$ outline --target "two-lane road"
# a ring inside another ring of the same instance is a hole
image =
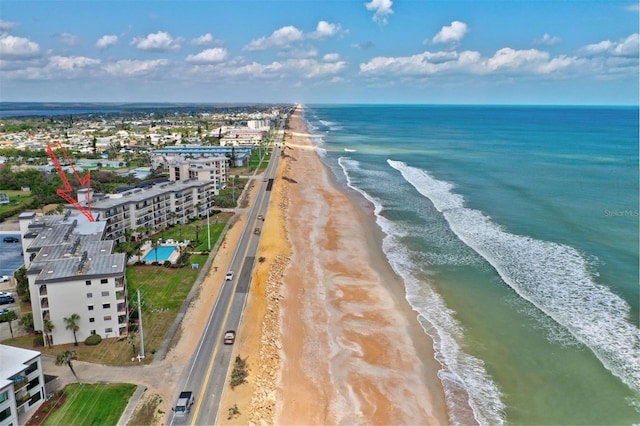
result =
[[[264,175],[265,179],[261,182],[255,202],[248,212],[248,219],[231,262],[230,270],[235,272],[232,280],[224,282],[215,304],[212,310],[197,349],[193,355],[185,374],[181,378],[173,400],[177,400],[180,391],[187,390],[194,392],[195,402],[187,415],[171,413],[169,425],[204,424],[214,424],[217,418],[221,396],[224,388],[232,359],[233,346],[223,344],[223,335],[226,330],[237,330],[240,323],[247,298],[260,235],[253,232],[256,227],[262,228],[263,221],[257,219],[258,215],[265,217],[270,197],[273,181],[279,160],[283,139],[283,122],[281,122],[270,160]]]

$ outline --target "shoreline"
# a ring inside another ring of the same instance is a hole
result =
[[[401,423],[442,424],[449,423],[443,389],[437,375],[440,366],[435,359],[431,342],[417,320],[417,313],[408,305],[402,281],[392,269],[381,247],[384,234],[377,224],[375,215],[363,208],[363,200],[356,199],[357,194],[340,186],[332,172],[316,153],[299,107],[290,120],[292,137],[286,161],[290,163],[289,179],[290,205],[287,210],[286,221],[292,254],[284,279],[281,306],[282,361],[275,418],[277,424],[302,424],[352,423],[397,424]],[[317,352],[328,354],[327,359],[317,359]]]

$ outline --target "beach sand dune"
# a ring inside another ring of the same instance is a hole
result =
[[[443,393],[436,375],[438,367],[428,341],[404,298],[403,285],[388,264],[380,247],[380,234],[371,215],[367,215],[335,182],[334,178],[315,152],[298,108],[290,120],[291,131],[287,140],[285,178],[278,183],[287,186],[286,230],[292,253],[282,281],[282,299],[280,303],[281,349],[281,367],[275,409],[274,424],[448,424]]]

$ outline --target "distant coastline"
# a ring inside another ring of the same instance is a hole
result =
[[[199,113],[215,111],[227,111],[231,109],[250,109],[258,105],[264,106],[272,104],[258,103],[145,103],[136,102],[130,103],[84,102],[0,102],[0,118],[12,118],[71,115],[147,113],[165,111],[172,111],[184,113]],[[272,105],[285,105],[279,102]]]

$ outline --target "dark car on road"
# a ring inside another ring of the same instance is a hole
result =
[[[20,242],[19,238],[15,237],[4,237],[3,240],[3,242],[8,243],[16,243]]]

